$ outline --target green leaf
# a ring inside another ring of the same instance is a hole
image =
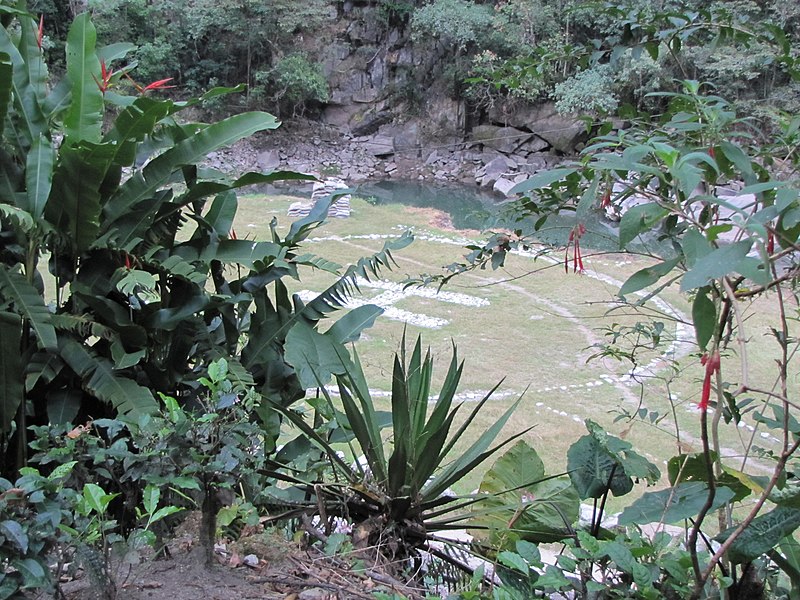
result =
[[[10,56],[4,52],[0,52],[0,139],[2,139],[6,118],[11,100],[12,82],[13,67]]]
[[[499,563],[526,575],[528,574],[530,569],[525,559],[515,552],[507,551],[502,551],[497,554],[497,559]]]
[[[142,498],[143,506],[145,511],[148,515],[152,515],[157,510],[160,497],[160,487],[150,484],[145,487]]]
[[[372,326],[376,318],[382,314],[384,310],[376,305],[366,304],[351,310],[327,330],[325,335],[331,336],[336,342],[342,344],[357,341],[362,331]]]
[[[91,21],[89,12],[85,12],[75,17],[68,33],[66,49],[67,57],[67,74],[72,84],[71,101],[64,120],[65,136],[70,144],[82,141],[99,142],[101,138],[101,130],[104,111],[103,96],[94,78],[100,76],[100,62],[95,53],[96,31]]]
[[[696,338],[699,347],[701,351],[705,351],[707,345],[713,336],[717,326],[717,316],[716,307],[713,301],[709,298],[710,288],[704,287],[698,290],[692,305],[692,318],[695,330]]]
[[[118,191],[110,198],[104,209],[109,225],[137,206],[141,202],[151,196],[158,188],[167,182],[175,170],[183,166],[195,164],[204,158],[208,153],[231,144],[258,131],[274,129],[279,125],[274,116],[261,112],[250,112],[233,116],[204,128],[175,145],[154,159],[119,187]],[[120,240],[120,245],[125,246],[129,239]]]
[[[29,539],[22,526],[19,522],[11,520],[7,520],[0,522],[0,534],[17,546],[23,555],[28,552]]]
[[[25,173],[26,179],[27,204],[23,208],[31,214],[32,218],[38,220],[43,214],[51,189],[55,154],[51,142],[42,135],[35,139],[27,157]]]
[[[171,515],[182,511],[184,508],[176,506],[165,506],[160,508],[154,512],[149,520],[150,524],[155,523]]]
[[[35,332],[39,346],[45,350],[53,351],[57,350],[57,339],[55,330],[50,320],[51,314],[47,308],[42,297],[23,275],[0,267],[0,297],[10,301],[15,312],[27,320]]]
[[[96,484],[88,483],[84,485],[83,492],[83,498],[89,508],[98,515],[104,515],[108,505],[112,499],[117,495],[115,494],[106,494],[104,490]]]
[[[599,498],[609,490],[616,496],[625,495],[633,489],[633,480],[626,473],[622,466],[608,450],[602,447],[595,436],[587,435],[582,437],[570,446],[567,453],[567,467],[569,476],[581,499],[594,498]]]
[[[637,237],[642,233],[652,228],[670,213],[668,210],[655,203],[651,203],[632,207],[624,213],[620,221],[619,234],[619,249],[625,249]]]
[[[708,487],[706,483],[699,481],[681,483],[676,486],[655,492],[646,492],[629,506],[625,508],[619,517],[618,521],[620,525],[635,524],[644,524],[654,522],[674,523],[696,516],[704,505],[708,498]],[[711,510],[713,511],[731,501],[734,496],[734,492],[725,486],[716,489],[714,501]]]
[[[13,68],[13,74],[11,78],[12,97],[18,122],[15,132],[17,136],[17,143],[22,150],[27,151],[34,140],[46,131],[47,124],[37,98],[36,90],[29,80],[27,64],[14,43],[5,27],[0,27],[0,51],[10,57]],[[6,134],[10,134],[7,129]]]
[[[577,168],[559,168],[541,172],[534,175],[528,179],[517,184],[509,190],[508,195],[525,193],[530,191],[547,187],[560,180],[577,171]]]
[[[59,348],[61,357],[82,380],[83,388],[99,399],[110,403],[124,417],[137,424],[140,415],[156,413],[158,404],[150,391],[130,379],[116,376],[113,367],[109,361],[96,356],[85,346],[71,339],[63,338],[59,341]]]
[[[42,564],[38,560],[31,558],[26,558],[22,559],[15,559],[11,560],[11,566],[17,570],[22,576],[23,584],[21,589],[28,589],[40,587],[44,587],[50,583],[48,572]]]
[[[663,277],[671,272],[682,260],[682,256],[677,257],[640,270],[635,273],[628,278],[620,289],[618,295],[622,297],[638,291],[656,283]]]
[[[782,506],[778,506],[769,512],[758,516],[746,527],[730,546],[728,556],[733,563],[742,564],[747,563],[766,553],[775,547],[782,539],[791,534],[800,526],[800,509]],[[722,543],[726,541],[737,527],[732,527],[714,537],[715,541]]]
[[[82,395],[81,390],[67,389],[56,390],[48,394],[47,411],[47,416],[52,425],[70,424],[80,411],[82,400]]]
[[[736,271],[743,259],[745,259],[752,246],[752,240],[743,240],[716,249],[699,259],[681,281],[681,291],[689,291],[706,285],[712,280],[720,278]]]
[[[303,321],[297,321],[286,336],[285,351],[285,361],[294,367],[301,384],[307,390],[318,386],[327,384],[333,374],[344,374],[351,363],[349,356],[343,345],[332,336],[321,334]]]
[[[23,375],[24,371],[21,353],[22,321],[18,315],[6,312],[0,312],[0,434],[4,434],[9,431],[18,409],[23,401],[24,395]]]
[[[78,463],[78,461],[70,461],[55,467],[48,477],[48,481],[56,481],[68,477],[72,472],[74,468]]]

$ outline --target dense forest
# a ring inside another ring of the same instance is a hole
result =
[[[399,54],[377,86],[380,95],[412,111],[421,109],[425,95],[443,90],[450,97],[464,102],[477,117],[495,104],[530,104],[552,99],[562,113],[605,114],[658,109],[659,100],[649,92],[674,88],[675,80],[694,79],[712,84],[717,94],[734,102],[740,111],[769,123],[778,111],[796,112],[800,104],[798,84],[790,80],[780,66],[781,42],[797,47],[800,30],[800,8],[794,2],[741,0],[729,1],[686,0],[682,1],[580,2],[576,0],[507,0],[493,3],[468,0],[436,0],[429,2],[390,0],[337,2],[320,0],[298,3],[285,0],[241,0],[176,2],[169,0],[90,0],[86,2],[32,1],[31,11],[44,15],[45,47],[55,67],[62,61],[67,25],[76,10],[92,10],[101,43],[134,42],[137,77],[148,80],[173,77],[176,95],[189,95],[216,85],[249,85],[240,107],[262,108],[284,116],[317,110],[337,94],[336,53],[349,53],[367,65],[383,52]],[[671,35],[676,32],[669,52],[657,53],[652,46]],[[756,40],[745,42],[737,32],[757,32]],[[785,38],[772,39],[778,29]],[[703,22],[716,24],[704,30]]]

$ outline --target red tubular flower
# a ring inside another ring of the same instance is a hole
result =
[[[610,188],[605,191],[605,192],[601,200],[600,207],[601,209],[605,209],[610,206],[611,202],[611,190]]]
[[[715,150],[713,146],[710,146],[708,150],[708,153],[711,158],[715,160]]]
[[[565,252],[565,272],[568,273],[569,267],[569,250],[570,246],[573,246],[573,272],[584,273],[584,268],[580,246],[580,238],[585,233],[586,229],[583,224],[577,224],[572,230],[569,235],[568,242]]]
[[[233,240],[237,240],[238,238],[235,229],[232,228],[229,234],[229,238]]]
[[[767,254],[771,256],[775,251],[775,237],[773,231],[768,231],[767,242],[766,246]]]
[[[40,51],[42,50],[43,32],[43,17],[44,19],[43,13],[41,16],[40,14],[40,19],[38,29],[37,40],[37,44]]]
[[[130,257],[127,253],[125,253],[124,260],[126,269],[129,270],[132,268]]]
[[[705,373],[702,387],[701,398],[699,405],[700,411],[706,411],[709,405],[711,389],[711,380],[714,374],[719,371],[721,363],[719,351],[715,350],[711,355],[704,354],[701,360],[701,364],[705,366]]]

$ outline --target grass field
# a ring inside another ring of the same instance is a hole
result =
[[[647,264],[640,259],[620,255],[585,251],[587,275],[565,274],[558,252],[548,259],[513,255],[502,270],[475,271],[458,277],[442,291],[453,296],[438,299],[430,288],[400,296],[387,293],[386,287],[362,286],[363,300],[381,303],[400,312],[393,318],[390,310],[356,344],[372,389],[389,390],[392,353],[398,348],[405,327],[411,340],[420,334],[435,356],[439,377],[444,375],[454,342],[466,364],[461,389],[465,401],[475,400],[502,379],[496,398],[488,403],[475,424],[476,432],[485,429],[524,391],[524,398],[506,433],[534,426],[525,438],[537,449],[551,473],[564,470],[568,446],[586,432],[582,422],[590,417],[614,434],[624,436],[663,470],[666,459],[678,452],[674,416],[678,419],[683,450],[699,450],[697,401],[702,374],[690,324],[676,322],[691,313],[687,299],[672,290],[664,291],[657,303],[648,302],[638,316],[628,308],[614,308],[616,291],[626,277]],[[376,206],[353,198],[351,218],[334,219],[315,232],[303,250],[346,265],[380,249],[386,237],[411,229],[417,240],[395,256],[398,266],[384,277],[395,282],[424,273],[439,273],[444,265],[462,259],[464,242],[482,239],[480,232],[448,229],[448,218],[438,211],[393,205]],[[633,326],[642,316],[665,312],[663,342],[658,348],[641,352],[641,386],[628,375],[633,365],[607,358],[587,361],[613,324]],[[747,318],[751,381],[770,388],[773,347],[766,336],[773,299],[768,297],[740,307]],[[291,224],[286,212],[293,197],[246,196],[241,198],[236,227],[239,238],[268,239],[270,220],[276,216],[283,231]],[[726,455],[740,456],[752,438],[766,448],[776,448],[776,442],[752,426],[756,424],[746,416],[744,425],[720,428]],[[329,273],[303,272],[293,291],[322,290],[333,281]],[[648,410],[647,420],[616,420],[621,411],[633,412],[641,407]],[[740,363],[731,352],[725,363],[727,378],[734,380]],[[410,315],[428,317],[421,325],[402,321]],[[677,366],[665,354],[674,338]],[[477,485],[477,477],[464,481],[465,492]],[[665,418],[651,423],[649,417],[653,412]]]

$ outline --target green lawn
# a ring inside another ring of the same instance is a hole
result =
[[[626,439],[663,469],[665,460],[677,452],[673,407],[677,415],[683,450],[699,450],[698,413],[688,405],[699,396],[702,371],[693,344],[680,344],[679,372],[662,356],[676,332],[676,321],[665,318],[664,344],[656,349],[642,349],[640,365],[655,361],[644,386],[621,380],[632,364],[606,358],[586,362],[613,324],[631,326],[643,317],[627,309],[613,309],[618,283],[647,264],[639,258],[585,251],[588,275],[565,274],[560,251],[548,260],[512,255],[504,269],[476,271],[458,277],[442,291],[457,295],[453,302],[417,294],[397,300],[391,308],[436,319],[442,325],[432,329],[392,319],[390,310],[356,344],[372,389],[389,390],[392,353],[398,348],[405,327],[412,340],[420,333],[436,358],[439,377],[444,377],[453,341],[466,364],[461,390],[479,395],[502,380],[497,399],[489,402],[474,426],[477,433],[489,426],[516,397],[525,392],[521,407],[507,428],[509,433],[534,426],[525,438],[538,450],[550,471],[563,470],[569,445],[585,432],[583,420],[589,417]],[[332,220],[314,233],[303,250],[345,265],[380,249],[387,235],[397,235],[410,228],[418,238],[412,245],[395,255],[398,265],[385,279],[396,282],[421,273],[439,273],[442,266],[461,259],[467,239],[481,240],[480,232],[444,230],[434,224],[442,222],[436,211],[393,205],[377,207],[353,198],[351,218]],[[275,216],[284,230],[291,223],[285,212],[293,198],[246,196],[241,198],[236,227],[239,237],[267,240],[270,220]],[[754,381],[768,388],[772,371],[767,333],[772,299],[766,298],[740,307],[747,319],[750,365]],[[740,455],[752,435],[764,447],[775,448],[775,443],[743,428],[728,426],[721,429],[722,444],[730,456]],[[332,280],[331,274],[309,271],[303,272],[293,291],[324,289]],[[621,410],[634,411],[641,406],[666,417],[658,422],[615,420]],[[666,290],[660,298],[683,319],[691,313],[688,301],[673,290]],[[362,287],[364,302],[385,295],[387,290],[366,285]],[[732,353],[725,365],[728,373],[738,373],[740,361]],[[477,486],[476,477],[464,482],[465,490]],[[659,308],[647,302],[648,313]],[[683,335],[693,340],[690,326]]]

